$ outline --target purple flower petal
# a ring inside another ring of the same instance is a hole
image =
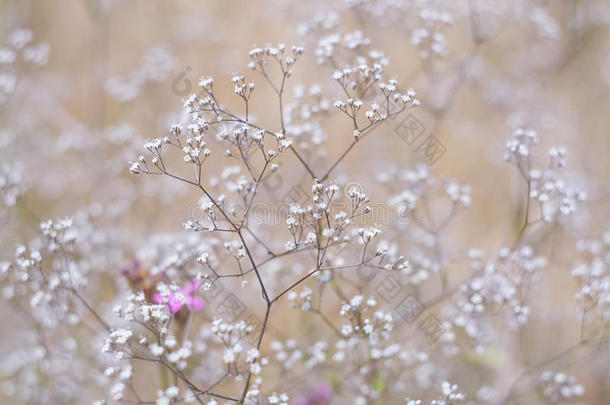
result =
[[[194,280],[181,289],[185,296],[191,295],[195,292],[196,292],[200,285],[200,283],[198,280]]]
[[[168,305],[171,313],[174,314],[178,312],[181,308],[183,304],[177,297],[170,293],[168,301]]]
[[[152,297],[152,302],[156,304],[160,304],[164,302],[164,298],[161,293],[156,292]]]
[[[311,399],[316,402],[325,402],[329,401],[332,397],[332,389],[329,384],[324,383],[318,385],[310,396],[310,400]]]
[[[194,311],[199,311],[203,309],[205,305],[205,301],[202,299],[198,297],[194,296],[190,296],[186,297],[186,303],[188,308]]]
[[[297,396],[292,402],[293,405],[309,405],[309,402],[307,398],[303,396]]]

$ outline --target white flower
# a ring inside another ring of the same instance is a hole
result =
[[[164,352],[165,349],[161,346],[155,343],[154,343],[149,346],[149,349],[154,356],[161,356]]]
[[[223,361],[227,364],[231,363],[235,361],[235,352],[230,348],[226,348],[223,353]]]

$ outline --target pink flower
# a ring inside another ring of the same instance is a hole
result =
[[[165,303],[169,308],[171,313],[174,314],[178,312],[185,303],[189,310],[195,311],[199,311],[204,308],[205,304],[204,300],[194,294],[200,286],[200,281],[194,280],[176,292],[172,292],[170,291],[167,297],[158,292],[153,295],[152,301],[157,304],[161,304]]]
[[[140,268],[141,265],[140,264],[138,261],[134,261],[132,264],[131,268],[127,267],[123,267],[120,269],[120,273],[125,276],[130,276],[128,275],[133,274],[137,273]]]
[[[327,404],[332,398],[333,394],[332,387],[328,383],[324,382],[314,387],[306,395],[302,395],[295,398],[293,402],[294,405],[316,405]]]

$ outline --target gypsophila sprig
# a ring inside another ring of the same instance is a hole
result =
[[[608,219],[607,58],[609,8],[604,1],[582,0],[565,5],[545,1],[325,0],[165,5],[95,0],[83,8],[70,2],[43,10],[37,2],[6,2],[0,48],[0,309],[3,319],[0,346],[0,402],[20,404],[293,405],[418,405],[607,404],[610,331],[610,235]],[[31,29],[14,28],[19,21],[33,22]]]

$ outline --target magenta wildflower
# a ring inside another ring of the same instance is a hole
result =
[[[327,383],[321,383],[316,386],[309,392],[305,395],[297,396],[293,402],[294,405],[320,405],[329,403],[332,397],[332,390],[331,386]]]
[[[154,303],[159,304],[165,303],[169,308],[171,313],[174,314],[178,312],[185,303],[189,310],[195,311],[199,311],[204,308],[205,302],[203,299],[195,295],[195,293],[199,287],[200,283],[196,279],[179,290],[175,292],[170,291],[167,297],[158,292],[153,295],[152,300]]]
[[[137,273],[140,269],[141,265],[138,261],[134,261],[132,264],[131,268],[127,267],[123,267],[120,269],[120,273],[125,276],[128,276],[132,274],[137,274]]]

